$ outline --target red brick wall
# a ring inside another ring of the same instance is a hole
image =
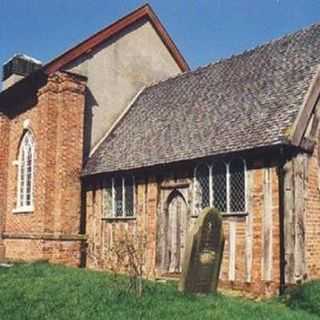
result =
[[[320,259],[319,261],[320,253],[320,193],[319,189],[320,185],[319,150],[319,143],[316,144],[313,154],[310,157],[308,163],[308,176],[307,185],[306,202],[305,225],[306,264],[307,270],[307,275],[308,279],[320,278]]]
[[[6,239],[6,254],[8,259],[20,260],[25,261],[38,261],[40,260],[63,264],[76,267],[80,266],[81,245],[80,241],[47,240],[41,239]]]
[[[8,162],[9,134],[9,120],[7,116],[0,112],[0,150],[1,148],[0,157],[0,260],[4,258],[5,253],[3,239],[3,235],[5,219],[5,215],[7,202],[7,181],[8,177],[7,172],[8,172],[7,167]]]
[[[49,255],[50,250],[54,251],[62,244],[61,250],[70,247],[70,242],[66,245],[58,241],[48,243],[43,235],[65,236],[77,238],[80,230],[80,196],[81,192],[80,173],[82,166],[83,150],[84,98],[85,85],[82,78],[64,73],[58,73],[49,77],[47,84],[38,91],[36,96],[28,98],[20,106],[11,106],[11,118],[8,139],[9,147],[8,158],[4,161],[8,175],[8,183],[5,194],[7,201],[5,208],[5,221],[4,232],[7,259],[23,259],[27,260],[42,256],[52,261],[63,261],[55,254]],[[36,158],[35,164],[34,199],[34,211],[15,213],[17,185],[17,166],[13,164],[17,157],[19,145],[27,121],[29,129],[34,133]],[[70,255],[70,264],[77,264],[73,261],[75,256]],[[78,246],[80,241],[76,240],[71,246]]]

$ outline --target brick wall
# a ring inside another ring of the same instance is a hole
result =
[[[0,151],[1,149],[0,156],[0,262],[4,258],[5,254],[5,250],[3,240],[3,235],[5,219],[5,215],[7,203],[7,193],[6,195],[7,187],[7,182],[8,178],[7,171],[8,173],[7,166],[8,162],[9,134],[9,121],[8,117],[4,114],[0,112]]]
[[[305,196],[306,200],[305,223],[305,243],[306,265],[306,269],[308,279],[320,278],[320,264],[319,260],[320,254],[320,195],[319,187],[320,185],[319,150],[319,143],[317,143],[314,149],[313,154],[309,157],[308,164],[307,192]]]
[[[81,255],[81,241],[67,240],[45,240],[50,237],[43,236],[43,239],[6,239],[6,254],[8,259],[27,261],[50,261],[48,262],[63,264],[76,267],[80,267]]]
[[[54,262],[66,261],[70,264],[79,264],[79,257],[74,254],[67,255],[68,248],[73,252],[75,247],[79,247],[80,217],[80,196],[81,192],[80,173],[82,167],[83,149],[84,101],[85,84],[83,78],[65,73],[58,73],[49,77],[47,83],[32,96],[28,97],[18,105],[8,106],[10,113],[10,123],[7,129],[8,153],[7,159],[0,159],[0,165],[8,175],[8,183],[5,190],[0,191],[0,196],[6,198],[7,202],[3,209],[5,215],[4,234],[7,259],[16,259],[33,260],[37,258],[44,258]],[[17,187],[17,167],[16,163],[20,141],[26,129],[31,130],[35,139],[35,153],[34,212],[15,212]],[[59,257],[59,250],[65,258]],[[3,120],[1,120],[0,131],[3,126]],[[1,140],[1,149],[5,144]]]

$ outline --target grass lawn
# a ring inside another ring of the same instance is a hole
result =
[[[285,304],[279,300],[260,302],[255,302],[244,299],[224,296],[186,296],[177,292],[174,285],[147,282],[145,294],[141,299],[124,292],[124,279],[116,280],[108,274],[44,264],[22,264],[9,268],[0,268],[0,320],[22,320],[26,319],[57,320],[64,319],[73,320],[126,319],[124,320],[139,319],[165,320],[170,319],[235,319],[239,320],[262,319],[301,319],[306,320],[319,319],[320,283],[314,283],[292,294]]]

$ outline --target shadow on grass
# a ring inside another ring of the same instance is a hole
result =
[[[311,281],[292,289],[287,290],[286,294],[282,297],[282,301],[289,307],[295,310],[304,310],[308,312],[316,315],[320,317],[320,281]]]

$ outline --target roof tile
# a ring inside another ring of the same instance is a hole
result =
[[[286,134],[296,118],[310,84],[317,71],[316,67],[320,61],[320,24],[318,24],[232,57],[164,81],[145,89],[112,133],[107,137],[88,161],[83,172],[86,175],[145,167],[192,159],[272,145],[286,143]]]

